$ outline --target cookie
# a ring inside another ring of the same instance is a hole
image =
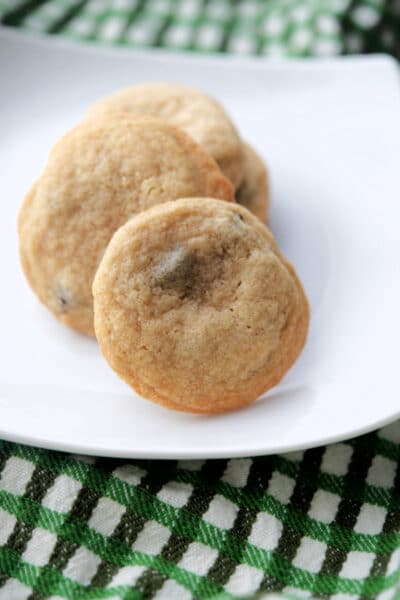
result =
[[[242,182],[236,193],[236,201],[249,210],[254,214],[265,224],[268,220],[269,197],[268,180],[268,174],[265,163],[255,150],[248,143],[243,144],[245,161],[244,162],[244,173]]]
[[[129,87],[99,101],[90,108],[88,117],[116,113],[128,113],[132,115],[145,115],[160,118],[183,129],[196,141],[203,146],[216,161],[225,175],[230,179],[236,189],[239,185],[243,177],[244,160],[241,140],[233,124],[220,104],[202,92],[179,84],[171,83],[145,83]]]
[[[261,394],[278,383],[300,353],[306,339],[309,317],[308,304],[301,284],[292,266],[280,253],[272,234],[254,215],[239,205],[208,198],[186,198],[154,207],[130,220],[115,233],[107,249],[94,279],[95,330],[102,352],[112,368],[140,395],[173,409],[198,413],[217,413],[232,410],[251,403]]]
[[[52,151],[42,175],[27,195],[19,215],[20,257],[25,274],[32,288],[42,302],[64,323],[81,332],[93,335],[93,302],[91,288],[94,274],[113,233],[133,215],[153,205],[188,195],[204,196],[209,195],[226,200],[233,200],[233,187],[204,149],[182,131],[163,121],[149,118],[135,120],[128,117],[115,117],[105,120],[85,122],[66,134]]]

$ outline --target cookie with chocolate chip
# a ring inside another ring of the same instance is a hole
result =
[[[244,156],[244,175],[240,186],[236,192],[236,201],[249,210],[254,214],[264,223],[268,222],[269,197],[268,174],[265,163],[253,147],[246,143],[243,144]]]
[[[101,120],[92,120],[81,124],[65,135],[53,149],[43,172],[28,194],[20,211],[18,224],[21,262],[28,281],[39,298],[59,320],[82,333],[93,334],[93,303],[91,287],[94,275],[112,234],[132,216],[154,205],[189,195],[201,196],[208,195],[228,201],[233,201],[233,188],[208,153],[181,130],[163,121],[149,118],[134,119],[127,117],[116,116]]]
[[[236,189],[242,180],[244,165],[244,157],[240,137],[235,127],[226,112],[218,102],[201,91],[176,83],[162,82],[156,83],[152,82],[134,85],[119,91],[97,102],[89,109],[88,117],[97,117],[117,113],[125,113],[135,116],[151,116],[163,119],[170,123],[183,129],[196,141],[203,146],[219,165],[222,171],[231,181]]]
[[[156,206],[131,219],[115,233],[99,266],[93,285],[96,335],[103,353],[112,368],[140,395],[172,409],[197,413],[219,413],[244,406],[278,383],[297,358],[305,342],[309,319],[309,309],[305,293],[292,265],[282,256],[270,231],[246,209],[236,204],[209,198],[186,198]]]

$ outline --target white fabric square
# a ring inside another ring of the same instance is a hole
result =
[[[63,16],[64,14],[65,8],[62,4],[58,4],[55,2],[51,2],[53,3],[46,3],[42,8],[42,10],[37,10],[38,13],[40,11],[43,16],[50,19],[57,19]]]
[[[135,44],[145,44],[150,42],[154,37],[156,31],[154,23],[149,23],[142,19],[140,25],[136,20],[133,27],[128,29],[125,35],[125,39]]]
[[[308,515],[312,518],[325,523],[331,523],[335,518],[341,498],[337,495],[323,490],[317,490],[313,497]]]
[[[34,530],[32,535],[23,554],[23,559],[28,562],[37,566],[43,566],[48,563],[51,554],[57,542],[57,535],[40,528]]]
[[[330,595],[330,600],[359,600],[360,597],[357,595],[342,593],[338,593],[340,594],[335,594],[331,596]]]
[[[200,9],[200,3],[196,0],[182,0],[176,8],[176,15],[184,19],[191,19],[195,18],[198,14]]]
[[[312,18],[312,13],[310,9],[310,6],[306,5],[302,5],[300,4],[292,11],[291,15],[293,19],[296,23],[296,25],[301,24],[303,24],[308,21]],[[348,3],[349,3],[349,0],[343,0]],[[331,3],[332,5],[332,0]]]
[[[146,523],[132,547],[134,550],[148,554],[155,555],[159,553],[169,538],[171,534],[170,530],[162,525],[152,520]]]
[[[179,24],[170,27],[167,31],[165,35],[165,42],[173,46],[183,46],[189,43],[191,39],[193,31],[191,27]]]
[[[382,456],[378,455],[375,456],[369,469],[366,481],[371,485],[388,488],[393,486],[397,466],[395,462]]]
[[[386,574],[387,576],[392,574],[395,571],[399,569],[400,565],[400,548],[397,548],[392,554],[387,567]]]
[[[94,14],[99,13],[106,9],[109,2],[109,0],[91,0],[91,2],[88,2],[86,8],[85,6],[85,11],[91,14]]]
[[[62,513],[67,513],[71,508],[82,486],[81,483],[65,475],[60,475],[55,480],[51,488],[47,492],[42,501],[43,506],[55,511]]]
[[[172,481],[165,484],[158,494],[158,498],[164,502],[175,507],[179,508],[185,505],[189,499],[191,495],[193,490],[193,486],[187,483],[183,483]]]
[[[282,457],[289,461],[294,462],[301,462],[303,459],[304,455],[304,451],[292,451],[294,452],[280,454]]]
[[[264,576],[263,572],[258,569],[240,563],[236,568],[229,579],[226,585],[224,586],[227,591],[233,595],[245,595],[252,594],[256,592]]]
[[[397,444],[400,443],[400,421],[395,421],[395,422],[383,428],[379,431],[378,436],[389,441],[393,442]]]
[[[248,538],[251,543],[266,550],[272,550],[276,548],[279,542],[283,527],[281,522],[273,516],[263,512],[259,512],[252,528],[249,538]]]
[[[314,573],[319,572],[325,557],[327,546],[326,544],[316,540],[314,540],[305,535],[302,539],[292,563],[299,568]]]
[[[41,15],[37,15],[34,13],[32,14],[27,16],[24,20],[24,26],[31,30],[38,31],[43,31],[43,19]]]
[[[35,466],[33,463],[27,460],[12,456],[6,462],[0,476],[0,489],[5,490],[13,494],[18,495],[24,494],[26,487],[32,476]]]
[[[219,27],[211,25],[205,25],[198,29],[196,40],[196,43],[203,47],[213,49],[222,42],[223,34],[223,30]]]
[[[359,579],[367,577],[374,561],[375,555],[371,553],[359,551],[350,551],[348,554],[340,572],[340,577]]]
[[[282,590],[282,594],[287,595],[288,595],[289,598],[292,594],[296,599],[299,598],[309,598],[313,595],[310,591],[301,590],[292,586],[285,586]],[[277,600],[282,600],[282,596],[277,595]],[[267,600],[270,600],[269,596]]]
[[[255,17],[258,13],[260,8],[257,2],[258,1],[250,0],[242,0],[238,5],[239,16],[240,15],[248,18]]]
[[[101,562],[101,558],[85,548],[80,546],[69,560],[63,572],[63,575],[72,579],[83,585],[88,585],[95,574],[99,565]]]
[[[138,579],[147,568],[143,566],[127,566],[121,568],[112,579],[107,587],[127,586],[134,585]]]
[[[268,494],[274,497],[282,503],[287,504],[289,501],[293,492],[295,484],[295,481],[291,478],[276,471],[272,474],[268,487]]]
[[[229,40],[228,47],[229,45],[229,51],[231,51],[242,54],[249,54],[254,52],[255,48],[255,42],[253,38],[242,35],[237,34]]]
[[[361,508],[354,529],[357,532],[364,534],[381,534],[387,513],[386,509],[382,507],[365,503]]]
[[[380,18],[380,11],[372,6],[356,6],[352,11],[352,21],[356,23],[359,27],[364,28],[369,28],[375,26],[379,22]]]
[[[282,600],[282,594],[280,593],[268,593],[268,592],[264,594],[261,597],[257,596],[257,600]]]
[[[113,9],[123,11],[127,10],[131,10],[136,7],[135,6],[135,0],[132,3],[132,0],[114,0],[114,4]]]
[[[232,13],[232,8],[227,0],[218,0],[218,2],[212,2],[207,4],[205,8],[205,14],[209,17],[216,20],[223,21],[229,19]]]
[[[394,598],[397,591],[395,587],[394,589],[390,589],[378,595],[377,598],[379,600],[392,600],[392,598]]]
[[[181,586],[173,580],[169,579],[164,584],[154,597],[154,600],[169,600],[173,599],[186,600],[191,600],[193,596],[189,591]]]
[[[90,19],[85,19],[81,17],[74,20],[69,23],[66,28],[69,32],[78,36],[85,36],[91,34],[95,28],[96,22]]]
[[[331,56],[340,53],[342,49],[342,42],[338,40],[334,39],[318,39],[314,41],[312,48],[315,53],[321,56]]]
[[[26,600],[32,592],[31,588],[21,583],[15,579],[9,579],[1,589],[0,587],[0,600]]]
[[[192,542],[189,546],[178,565],[180,567],[201,576],[206,574],[214,563],[218,555],[217,551],[199,542]]]
[[[111,535],[115,528],[117,526],[126,510],[122,505],[115,501],[104,497],[99,499],[99,500],[88,522],[89,526],[95,529],[103,535]]]
[[[262,32],[268,37],[277,37],[282,35],[286,28],[286,21],[280,17],[274,15],[264,21],[262,25]]]
[[[223,35],[223,31],[218,27],[211,25],[204,25],[197,31],[196,43],[205,48],[209,48],[213,49],[221,43]]]
[[[17,519],[15,516],[8,513],[2,509],[0,509],[0,545],[4,545],[7,541],[13,530]]]
[[[319,33],[331,35],[339,33],[339,25],[337,19],[332,15],[320,15],[316,20],[316,28]]]
[[[113,476],[129,484],[134,485],[138,485],[143,477],[146,475],[146,472],[135,465],[126,464],[120,467],[119,467],[113,471]]]
[[[244,459],[233,459],[228,462],[227,466],[223,475],[222,480],[231,485],[235,487],[243,487],[246,485],[250,469],[252,464],[252,459],[242,458]]]
[[[100,39],[107,41],[112,41],[118,38],[122,33],[124,29],[126,24],[126,18],[115,15],[110,17],[105,20],[98,33]]]
[[[238,507],[228,499],[219,494],[216,494],[210,503],[208,510],[203,514],[203,519],[216,526],[225,529],[230,529],[234,522],[238,512]]]
[[[182,470],[195,471],[193,472],[199,471],[201,470],[206,461],[204,460],[180,460],[182,461],[178,461],[178,469]]]
[[[352,447],[343,443],[339,443],[328,447],[327,447],[323,456],[321,467],[321,471],[340,476],[346,475],[353,451]]]
[[[168,13],[171,8],[171,0],[147,0],[147,4],[146,9],[147,7],[149,8],[149,12],[161,14],[168,14]],[[132,0],[128,0],[129,2]]]
[[[298,29],[292,33],[290,42],[292,46],[298,50],[302,50],[307,49],[310,45],[313,39],[313,32],[309,28],[305,27],[304,28]]]

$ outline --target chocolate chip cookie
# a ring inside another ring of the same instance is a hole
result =
[[[132,216],[152,206],[184,196],[211,196],[229,201],[233,200],[233,188],[208,153],[181,130],[163,121],[149,118],[133,119],[122,115],[100,120],[92,120],[82,123],[65,135],[53,149],[43,172],[27,196],[19,214],[20,257],[25,274],[34,292],[59,320],[83,333],[93,334],[93,303],[91,287],[95,272],[107,245],[114,232]]]
[[[144,115],[160,118],[183,129],[196,141],[203,146],[216,161],[225,175],[231,180],[235,188],[239,186],[242,179],[244,167],[244,158],[241,140],[233,124],[222,107],[218,102],[202,92],[180,84],[163,82],[159,83],[145,83],[132,86],[117,92],[99,101],[90,108],[88,116],[101,116],[114,113],[127,113],[135,116]]]
[[[156,206],[131,219],[115,233],[104,255],[94,280],[95,330],[102,352],[113,369],[135,390],[144,397],[173,409],[198,413],[219,413],[244,406],[278,383],[297,358],[305,342],[309,319],[308,303],[301,284],[292,265],[282,256],[270,231],[248,210],[236,204],[209,198],[186,198]]]

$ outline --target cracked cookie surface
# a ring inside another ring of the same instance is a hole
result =
[[[181,130],[163,121],[149,118],[135,119],[118,116],[107,119],[82,123],[65,135],[52,150],[44,170],[27,195],[20,211],[18,222],[21,260],[27,280],[39,298],[59,320],[81,332],[93,335],[93,301],[91,288],[94,274],[113,233],[132,216],[152,206],[184,196],[212,196],[228,201],[233,200],[233,188],[208,153]]]
[[[241,206],[208,198],[186,198],[155,207],[131,219],[114,234],[97,272],[93,286],[96,334],[102,351],[112,368],[142,396],[174,409],[200,413],[217,413],[245,406],[277,383],[297,358],[305,341],[309,318],[308,304],[301,284],[293,268],[281,254],[271,233],[255,216]]]

